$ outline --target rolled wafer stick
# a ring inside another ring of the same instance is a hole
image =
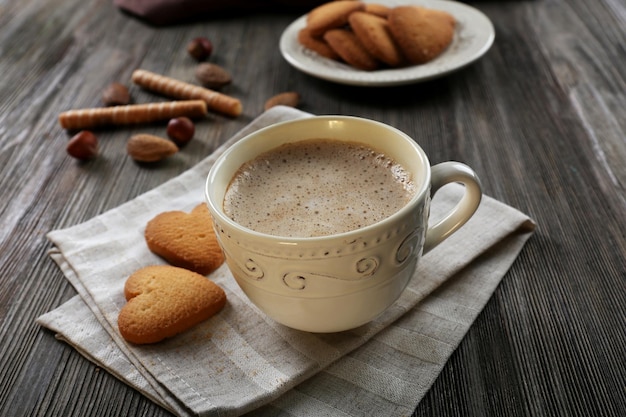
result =
[[[200,99],[205,101],[209,109],[230,116],[239,116],[242,112],[242,103],[237,99],[229,96],[209,89],[157,74],[144,70],[139,69],[134,71],[132,75],[132,81],[141,87],[172,98],[181,99]]]
[[[75,109],[64,112],[59,115],[59,122],[63,128],[71,130],[86,129],[111,125],[124,125],[150,123],[182,116],[186,116],[190,118],[199,118],[207,115],[207,104],[202,100],[186,100],[184,101],[176,101],[156,103],[125,105],[102,108],[97,108]]]

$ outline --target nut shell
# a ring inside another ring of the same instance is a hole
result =
[[[86,130],[82,130],[72,137],[66,146],[66,152],[72,157],[81,160],[89,160],[95,158],[98,154],[98,141],[96,136],[90,131]]]
[[[196,68],[195,75],[198,81],[205,87],[213,89],[219,89],[231,83],[232,79],[230,73],[223,68],[215,64],[209,63],[201,63]]]
[[[127,144],[127,152],[131,158],[139,162],[156,162],[164,159],[178,152],[179,148],[171,141],[154,135],[146,134],[139,134],[131,136]]]
[[[181,116],[183,117],[172,118],[168,123],[166,130],[168,137],[174,141],[177,145],[181,146],[185,144],[191,140],[194,136],[195,132],[195,125],[192,120],[187,117]]]
[[[113,82],[103,90],[102,95],[102,101],[106,106],[110,106],[125,105],[130,103],[130,94],[128,89],[125,85],[115,82]]]
[[[187,47],[187,51],[194,59],[198,61],[202,61],[209,58],[213,50],[213,46],[211,42],[207,38],[203,37],[198,37],[193,39],[188,43]]]

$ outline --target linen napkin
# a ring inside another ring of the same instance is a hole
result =
[[[517,210],[486,196],[473,218],[457,232],[423,257],[412,280],[398,301],[372,322],[351,331],[329,334],[314,334],[291,329],[273,322],[248,301],[224,265],[208,277],[224,288],[228,298],[227,306],[214,317],[184,333],[155,345],[139,346],[126,343],[117,330],[117,315],[124,304],[123,285],[129,275],[141,267],[165,262],[148,250],[143,235],[145,225],[155,215],[168,210],[190,210],[204,199],[204,183],[211,165],[224,150],[250,132],[277,122],[312,116],[298,110],[281,106],[268,110],[193,168],[135,199],[79,225],[49,233],[48,238],[53,244],[50,255],[79,294],[56,309],[39,317],[37,322],[77,349],[81,354],[176,415],[235,416],[254,411],[254,415],[325,416],[410,415],[482,309],[534,230],[533,220]],[[463,187],[452,184],[440,190],[432,201],[431,218],[441,216],[460,199]]]

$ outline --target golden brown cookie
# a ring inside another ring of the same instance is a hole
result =
[[[400,49],[409,62],[413,64],[421,64],[432,60],[443,52],[453,40],[455,22],[454,17],[445,12],[413,6],[399,6],[392,9],[389,13],[388,19],[390,31]]]
[[[132,274],[125,283],[124,292],[127,302],[120,311],[118,318],[118,328],[123,338],[131,343],[140,344],[155,343],[185,331],[214,315],[222,309],[226,302],[226,295],[222,288],[205,277],[189,270],[167,265],[158,265],[143,268]]]
[[[355,34],[352,31],[344,29],[331,29],[324,34],[324,39],[337,54],[348,64],[356,68],[364,70],[374,70],[379,67],[379,63],[367,50],[359,41]]]
[[[364,10],[365,6],[362,2],[351,0],[342,0],[340,1],[332,1],[321,5],[310,11],[307,15],[307,19],[306,26],[309,30],[312,36],[320,36],[330,29],[342,27],[347,24],[349,14],[355,11]]]
[[[350,26],[363,46],[364,46],[372,56],[392,67],[397,67],[403,64],[404,59],[389,30],[387,19],[364,12],[355,12],[349,15],[349,22]]]
[[[442,25],[448,25],[453,28],[456,26],[456,21],[454,17],[447,12],[441,10],[433,9],[418,6],[414,6],[416,7],[424,12],[427,18],[432,20],[436,20]]]
[[[154,253],[160,256],[172,265],[188,269],[203,275],[208,274],[219,267],[224,261],[224,257],[214,232],[211,216],[205,203],[201,203],[189,213],[181,211],[172,211],[161,213],[148,222],[144,235],[149,249]]]
[[[326,58],[335,60],[339,59],[339,55],[325,42],[323,38],[319,38],[311,36],[310,29],[304,28],[298,32],[298,41],[305,47],[313,51]]]
[[[382,4],[372,3],[367,3],[366,2],[364,11],[371,14],[386,18],[387,17],[390,10],[390,7],[387,6]]]

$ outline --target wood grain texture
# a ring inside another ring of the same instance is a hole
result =
[[[45,252],[51,247],[44,237],[48,231],[77,224],[119,205],[187,170],[263,111],[264,101],[282,91],[297,91],[302,95],[301,109],[312,113],[357,115],[383,121],[413,135],[435,163],[449,159],[466,162],[479,173],[486,193],[529,214],[539,224],[536,232],[423,401],[417,406],[414,416],[619,416],[626,408],[626,163],[626,5],[620,0],[556,0],[471,2],[493,21],[497,41],[485,57],[469,67],[442,79],[404,87],[372,88],[342,86],[315,79],[293,69],[281,58],[277,45],[282,30],[297,16],[289,14],[253,14],[161,28],[151,27],[116,10],[109,0],[7,0],[0,2],[0,228],[0,416],[164,416],[171,415],[90,362],[35,324],[35,318],[76,294]],[[210,60],[231,71],[234,82],[223,91],[243,101],[243,115],[234,119],[214,114],[196,125],[196,137],[176,156],[150,168],[136,164],[125,153],[125,141],[134,133],[164,134],[164,124],[98,130],[102,155],[89,163],[79,163],[64,154],[69,134],[58,127],[58,113],[72,108],[100,106],[100,91],[114,80],[130,86],[134,103],[153,102],[163,98],[130,85],[132,70],[142,68],[194,83],[195,62],[185,53],[186,42],[199,35],[212,39],[215,52]]]

